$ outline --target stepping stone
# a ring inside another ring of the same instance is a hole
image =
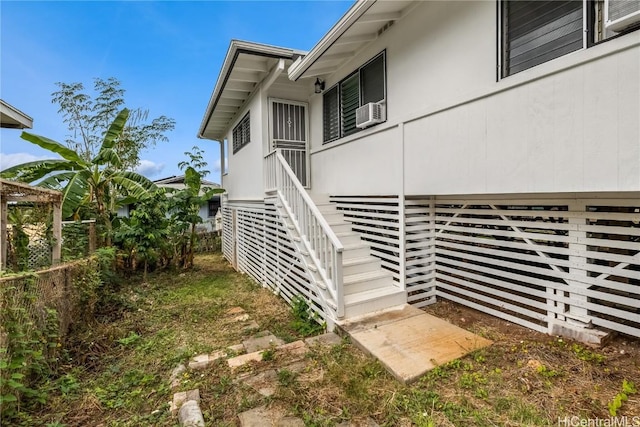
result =
[[[338,335],[332,332],[312,337],[308,338],[304,340],[307,345],[311,346],[315,345],[332,346],[342,344],[342,338]]]
[[[251,338],[242,342],[247,352],[250,353],[271,348],[280,346],[284,344],[284,341],[271,334],[263,336]]]
[[[287,344],[283,344],[277,347],[277,351],[284,351],[290,355],[297,356],[305,356],[309,349],[303,341],[299,340],[300,341],[295,341]]]
[[[266,405],[243,412],[238,415],[241,427],[258,427],[273,426],[278,421],[282,419],[282,415],[274,410],[267,409]]]
[[[239,307],[234,307],[232,308],[231,308],[226,311],[226,315],[232,316],[235,315],[240,315],[245,313],[245,311],[243,308]]]
[[[177,388],[180,384],[181,380],[180,377],[186,370],[186,368],[184,364],[179,364],[172,372],[170,376],[170,386],[172,389]]]
[[[227,360],[228,365],[231,369],[236,368],[243,366],[248,363],[254,361],[261,362],[263,357],[261,351],[256,351],[258,352],[249,353],[231,358]]]
[[[282,368],[278,369],[278,373],[279,372],[283,370],[287,370],[294,373],[300,373],[304,371],[307,367],[307,364],[304,362],[298,361],[285,366]]]
[[[189,364],[189,368],[192,369],[197,370],[206,368],[208,365],[222,358],[226,357],[226,351],[221,350],[211,354],[203,354],[195,356]]]
[[[198,403],[200,402],[200,398],[199,389],[194,389],[189,391],[174,393],[173,400],[170,404],[170,409],[171,413],[175,416],[176,414],[185,403],[189,401],[194,401]]]
[[[180,408],[178,416],[178,420],[183,427],[205,427],[204,418],[198,403],[194,400],[189,400]]]
[[[245,352],[245,348],[243,344],[239,344],[235,345],[227,347],[227,351],[228,350],[235,353],[243,353]]]
[[[259,329],[260,327],[258,323],[252,320],[245,325],[244,324],[243,330],[244,332],[248,332]]]
[[[268,370],[255,375],[251,376],[242,380],[243,383],[251,387],[257,392],[263,396],[268,397],[274,395],[276,391],[277,383],[277,375],[275,370]]]

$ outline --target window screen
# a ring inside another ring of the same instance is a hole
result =
[[[583,48],[583,1],[565,1],[555,0],[553,1],[504,1],[502,9],[503,35],[503,50],[502,77],[506,77],[577,50]]]
[[[338,89],[338,85],[332,88],[332,89],[325,91],[323,98],[323,126],[324,142],[332,141],[340,137],[340,126]]]
[[[232,136],[233,138],[233,152],[234,154],[239,150],[250,142],[250,115],[248,111],[247,113],[243,118],[236,126],[233,130]]]

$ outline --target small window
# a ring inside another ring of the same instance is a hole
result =
[[[232,136],[233,140],[233,152],[234,154],[239,150],[250,142],[250,114],[248,111],[247,113],[236,126],[233,130]]]
[[[221,157],[222,174],[224,175],[228,174],[228,140],[224,139],[222,146],[222,159]]]
[[[213,199],[208,201],[208,217],[215,217],[220,207],[220,203],[219,199]]]
[[[331,88],[325,91],[323,97],[323,139],[325,143],[353,134],[361,130],[356,127],[356,110],[361,106],[371,102],[382,102],[386,97],[385,58],[384,51]]]
[[[518,0],[502,1],[502,78],[511,75],[583,48],[583,35],[584,31],[583,12],[583,2],[574,0],[530,1]]]

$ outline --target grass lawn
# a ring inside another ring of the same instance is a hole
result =
[[[308,426],[332,426],[347,420],[356,421],[370,417],[382,426],[540,426],[580,424],[558,424],[558,417],[609,418],[609,405],[619,396],[618,416],[640,417],[640,394],[627,393],[627,401],[620,399],[624,379],[640,387],[640,342],[628,337],[617,337],[606,348],[595,350],[576,343],[533,332],[445,301],[429,307],[427,311],[495,341],[492,346],[433,370],[417,383],[407,386],[398,383],[374,360],[365,356],[345,339],[341,345],[327,348],[314,347],[304,360],[305,366],[299,373],[284,368],[278,372],[278,386],[274,396],[264,397],[236,379],[242,374],[283,367],[288,362],[277,357],[250,365],[239,372],[232,372],[223,360],[202,371],[186,371],[176,392],[199,387],[202,409],[208,426],[236,426],[239,412],[262,405],[278,408],[303,419]],[[46,405],[31,414],[31,420],[25,425],[75,426],[175,426],[178,421],[169,414],[168,405],[174,391],[170,389],[169,376],[178,363],[185,363],[196,354],[210,353],[238,343],[256,333],[231,320],[225,312],[232,307],[241,306],[259,326],[288,342],[302,338],[292,326],[292,311],[283,300],[233,271],[219,253],[198,256],[193,271],[151,274],[147,284],[134,279],[123,288],[118,306],[103,308],[103,317],[76,335],[70,343],[69,359]]]

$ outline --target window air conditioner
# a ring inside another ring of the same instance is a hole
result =
[[[640,24],[640,0],[605,0],[605,27],[610,30],[617,32],[620,32],[635,24]]]
[[[356,127],[361,129],[366,128],[372,125],[383,122],[385,119],[385,111],[384,106],[380,103],[368,103],[356,109]]]

